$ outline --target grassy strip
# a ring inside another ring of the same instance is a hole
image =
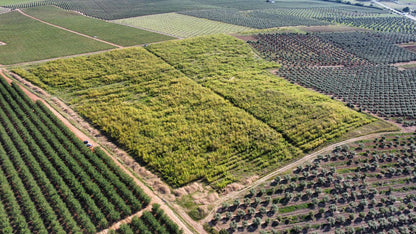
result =
[[[353,111],[340,102],[333,100],[326,96],[292,84],[281,78],[274,76],[264,69],[277,68],[275,63],[267,62],[256,57],[249,46],[243,42],[230,36],[220,35],[164,43],[147,47],[151,51],[162,58],[197,82],[221,95],[240,108],[245,110],[283,134],[290,143],[306,151],[311,150],[358,127],[376,121],[374,117]]]
[[[51,6],[47,6],[43,7],[30,8],[23,10],[28,14],[48,22],[54,24],[91,36],[95,36],[100,39],[124,46],[128,46],[161,41],[172,39],[172,37],[167,36],[152,32],[112,23],[97,19],[86,17],[76,12],[63,10],[59,8]]]
[[[17,12],[11,12],[0,15],[0,41],[4,42],[7,44],[0,46],[0,64],[12,64],[45,59],[69,55],[98,51],[113,48],[112,46],[99,42],[62,30],[44,24],[24,16]]]
[[[309,203],[302,203],[300,204],[288,206],[283,207],[279,208],[279,213],[287,213],[297,211],[295,210],[306,209],[310,207]]]

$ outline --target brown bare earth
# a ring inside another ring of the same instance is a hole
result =
[[[146,185],[135,176],[131,171],[133,171],[141,175],[156,177],[149,172],[134,161],[127,153],[120,149],[111,142],[97,130],[92,127],[74,112],[70,107],[66,106],[63,102],[56,98],[52,98],[49,94],[13,73],[9,73],[13,78],[17,80],[19,85],[25,93],[34,101],[40,100],[81,140],[87,140],[96,146],[101,144],[103,149],[123,171],[133,178],[135,182],[145,193],[151,197],[151,202],[147,208],[111,226],[110,229],[117,229],[121,224],[129,222],[134,216],[140,216],[144,210],[150,210],[153,203],[158,203],[168,216],[186,233],[206,233],[201,225],[192,220],[185,212],[177,212],[181,215],[180,219],[178,216],[171,208],[172,204],[160,197]],[[167,186],[157,178],[152,180],[154,185],[159,186],[151,188],[155,190],[155,191],[170,194],[170,188]],[[57,107],[65,113],[66,117],[65,117],[50,105],[43,99],[51,100]],[[4,77],[9,84],[14,81],[4,74],[2,69],[0,69],[0,76]],[[73,123],[80,126],[88,132],[91,137],[76,127],[75,127]],[[107,229],[99,233],[108,233],[108,229]],[[30,91],[27,88],[39,94],[41,97]],[[111,154],[105,149],[109,149],[113,152]],[[119,159],[123,160],[124,164],[120,163]],[[190,226],[195,230],[191,231]],[[127,169],[126,166],[130,168],[131,170]]]
[[[392,64],[397,67],[398,67],[399,70],[412,69],[416,68],[416,61],[409,61],[411,62],[406,62]]]
[[[255,36],[253,35],[236,35],[238,34],[234,35],[233,36],[244,41],[253,41],[257,40]]]
[[[397,45],[403,48],[407,49],[413,52],[416,52],[416,43],[415,42],[411,43],[408,43]]]

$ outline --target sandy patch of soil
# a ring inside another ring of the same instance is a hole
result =
[[[416,61],[412,61],[408,62],[404,62],[398,63],[393,64],[393,66],[398,67],[399,70],[412,69],[416,68]],[[416,46],[415,47],[416,49]],[[415,51],[416,53],[416,50]]]
[[[238,35],[237,34],[233,35],[233,36],[244,41],[255,41],[257,40],[255,36],[256,35]]]
[[[406,43],[397,45],[403,48],[407,49],[413,52],[416,52],[416,43],[414,42],[410,42],[412,43]]]

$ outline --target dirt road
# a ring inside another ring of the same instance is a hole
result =
[[[168,216],[173,221],[182,229],[184,230],[184,233],[195,233],[189,229],[187,224],[184,223],[178,216],[170,207],[167,202],[163,200],[148,187],[144,184],[136,177],[122,164],[111,154],[110,154],[103,148],[101,149],[106,152],[108,156],[112,158],[115,163],[126,173],[133,178],[135,182],[147,195],[151,197],[151,202],[145,210],[150,210],[153,203],[158,203]],[[19,84],[23,91],[27,95],[34,101],[40,100],[74,133],[77,137],[83,141],[87,140],[94,145],[99,145],[95,140],[88,136],[73,125],[62,115],[53,108],[44,100],[28,90],[23,86]],[[125,219],[120,221],[112,226],[111,228],[115,228],[124,223],[129,221],[134,216],[140,216],[143,211],[139,211],[139,212]],[[0,69],[0,76],[6,79],[9,84],[13,81],[4,74],[2,69]],[[202,226],[198,225],[201,227],[194,227],[198,233],[205,233]],[[99,233],[107,233],[108,229],[107,229]]]
[[[119,45],[103,40],[99,39],[95,37],[89,36],[85,34],[80,33],[66,28],[56,25],[52,24],[37,18],[28,14],[24,12],[19,9],[17,9],[18,12],[25,16],[35,20],[48,25],[54,27],[70,32],[87,38],[94,40],[111,45],[112,46],[119,48],[124,48],[123,46]]]
[[[241,190],[230,193],[225,196],[221,197],[216,203],[216,207],[220,206],[224,202],[241,196],[245,194],[248,190],[257,186],[271,179],[280,174],[289,170],[292,170],[298,166],[307,163],[305,162],[310,162],[316,157],[320,154],[324,154],[325,152],[332,151],[335,147],[361,140],[372,139],[379,137],[387,133],[383,132],[381,133],[377,133],[358,137],[349,139],[338,143],[333,144],[324,148],[320,150],[307,155],[294,162],[289,164],[270,173],[256,181],[249,186]],[[214,208],[211,212],[202,222],[209,222],[212,218],[216,210]],[[399,132],[403,132],[402,130]]]

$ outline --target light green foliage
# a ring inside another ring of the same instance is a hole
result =
[[[0,6],[5,6],[13,4],[17,4],[26,3],[35,2],[39,0],[0,0]]]
[[[143,16],[131,18],[116,20],[113,22],[124,24],[140,27],[176,36],[181,37],[188,37],[206,35],[222,33],[229,33],[242,32],[252,30],[251,28],[229,24],[199,18],[175,13],[165,13],[167,14],[162,14]]]
[[[128,46],[172,39],[171,37],[130,27],[112,23],[97,19],[86,17],[76,12],[63,10],[59,8],[51,6],[44,7],[30,8],[23,10],[28,14],[41,19],[50,23],[64,27],[90,36],[95,36],[100,39],[124,46]]]
[[[161,57],[168,62],[202,85],[211,89],[223,96],[235,105],[245,110],[275,129],[283,135],[289,142],[306,151],[313,149],[357,127],[375,121],[372,117],[352,111],[340,102],[332,100],[328,97],[290,83],[281,78],[275,76],[264,70],[278,67],[274,63],[265,61],[256,57],[249,46],[242,41],[229,36],[219,35],[155,44],[146,48]]]
[[[217,186],[222,187],[236,179],[239,173],[258,173],[265,168],[269,170],[278,167],[281,162],[300,155],[300,151],[285,141],[282,135],[247,113],[237,108],[219,96],[189,79],[162,60],[142,48],[132,48],[124,50],[118,50],[98,55],[53,61],[30,70],[39,80],[33,79],[34,75],[25,77],[48,88],[50,92],[63,98],[84,116],[110,136],[126,147],[137,160],[146,164],[172,185],[179,186],[201,178],[209,182],[218,181]]]
[[[0,46],[0,64],[12,64],[30,61],[83,53],[108,49],[113,48],[112,46],[59,29],[50,26],[39,22],[24,16],[17,12],[11,12],[0,15],[0,41],[7,44]]]

